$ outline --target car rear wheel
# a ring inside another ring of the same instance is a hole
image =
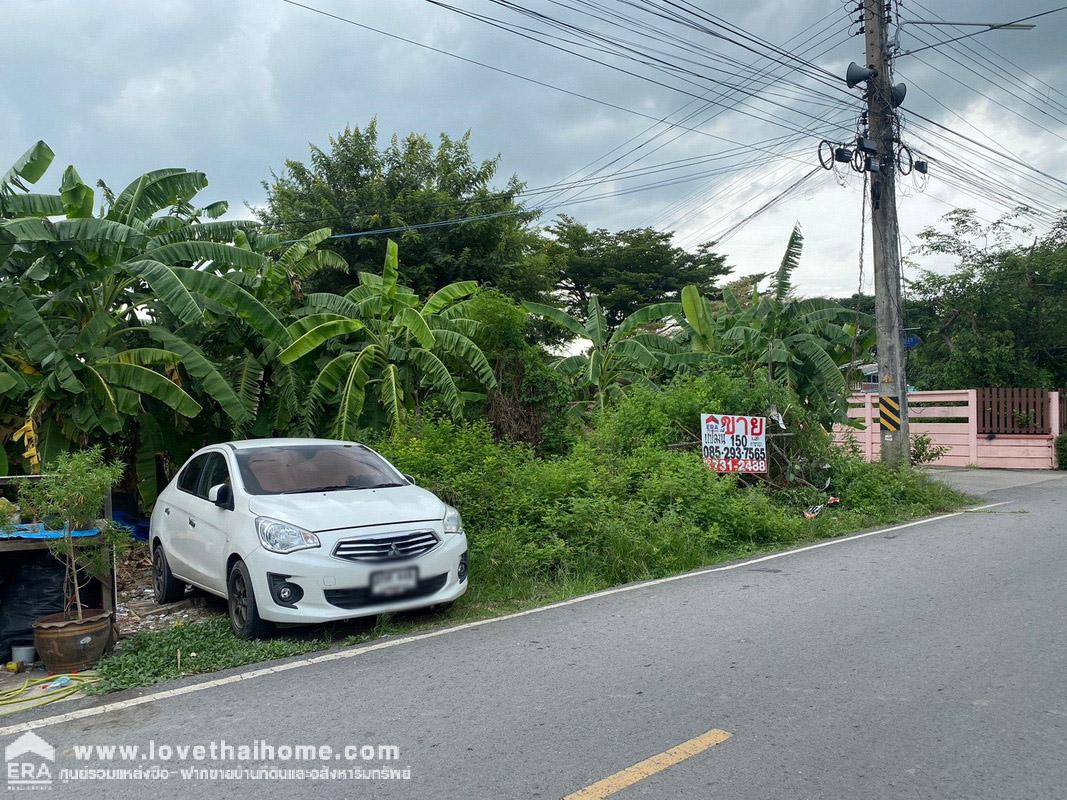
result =
[[[236,636],[246,639],[261,638],[267,635],[272,627],[270,623],[262,619],[259,615],[252,584],[247,568],[243,561],[238,560],[233,565],[230,571],[227,584],[228,592],[228,605],[231,628]]]
[[[158,604],[173,603],[183,598],[185,593],[185,584],[176,578],[171,572],[163,546],[157,542],[152,553],[154,601]]]

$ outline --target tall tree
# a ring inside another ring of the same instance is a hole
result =
[[[385,254],[386,236],[347,236],[365,231],[427,225],[431,227],[394,231],[405,253],[401,281],[418,294],[428,294],[454,281],[471,280],[497,287],[514,297],[535,297],[550,289],[553,282],[544,267],[544,260],[534,257],[539,238],[527,225],[537,214],[524,211],[515,198],[523,185],[514,176],[500,189],[493,186],[499,159],[478,162],[471,153],[469,132],[457,140],[442,134],[436,147],[424,136],[413,133],[402,139],[394,135],[387,146],[380,147],[376,121],[363,128],[348,128],[330,140],[327,150],[312,145],[308,163],[290,159],[264,186],[267,192],[266,207],[257,214],[262,222],[294,239],[326,225],[343,238],[334,239],[331,245],[349,265],[348,270],[320,272],[309,289],[344,293],[356,285],[358,273],[375,270]],[[435,224],[474,217],[461,224]]]
[[[1053,388],[1067,386],[1067,216],[1047,234],[1036,238],[1012,213],[983,228],[972,210],[960,209],[945,215],[942,228],[928,228],[920,233],[919,255],[951,255],[956,261],[955,269],[946,275],[927,270],[912,282],[904,310],[907,326],[915,329],[923,343],[909,355],[909,381],[921,389],[970,388],[984,386],[1027,386]]]
[[[584,313],[593,294],[597,295],[610,327],[618,326],[624,319],[644,305],[679,300],[681,289],[687,285],[695,285],[703,293],[712,293],[716,280],[730,272],[723,256],[714,252],[709,244],[703,244],[691,253],[673,244],[673,234],[643,228],[611,232],[605,229],[592,230],[564,214],[547,230],[552,238],[545,242],[545,252],[552,268],[559,276],[557,289],[565,307],[572,314]]]

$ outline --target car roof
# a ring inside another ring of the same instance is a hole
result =
[[[292,447],[314,445],[331,445],[338,446],[342,445],[364,447],[365,446],[357,442],[333,439],[307,438],[269,438],[240,440],[223,443],[237,450],[246,450],[267,447]]]

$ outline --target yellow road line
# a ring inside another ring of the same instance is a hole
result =
[[[731,734],[719,729],[712,729],[677,746],[639,762],[572,794],[567,795],[563,800],[601,800],[615,794],[636,783],[700,753],[727,740]]]

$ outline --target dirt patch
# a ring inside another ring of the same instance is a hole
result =
[[[202,621],[225,613],[225,603],[221,599],[190,588],[183,599],[171,604],[159,605],[153,600],[153,580],[151,559],[147,544],[138,542],[127,551],[117,566],[117,576],[118,604],[116,614],[120,637],[126,637],[141,631],[158,630],[172,627],[176,624]]]

